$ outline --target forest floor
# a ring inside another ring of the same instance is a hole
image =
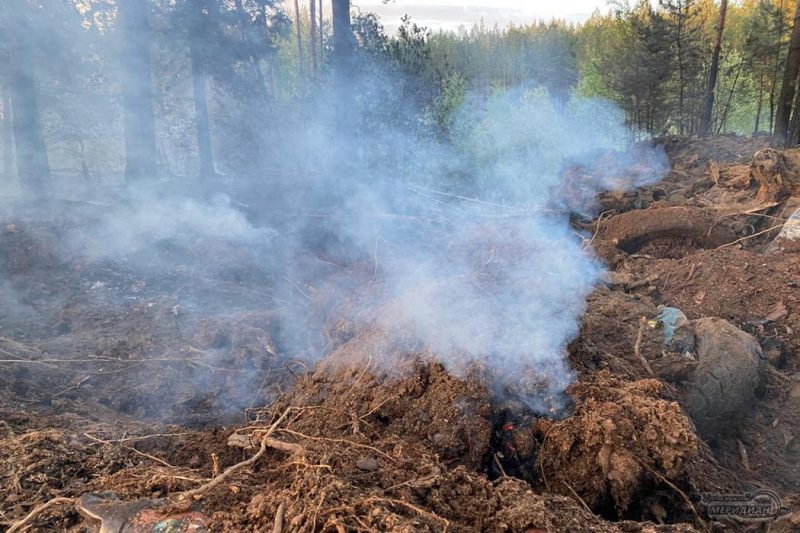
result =
[[[287,311],[269,298],[273,281],[239,251],[223,242],[203,242],[188,250],[165,250],[172,278],[146,278],[121,264],[60,257],[55,251],[64,223],[56,212],[44,222],[9,216],[0,225],[0,333],[0,522],[8,527],[35,511],[17,530],[52,531],[119,531],[149,531],[159,522],[176,530],[249,531],[593,531],[597,532],[798,531],[800,525],[800,241],[775,237],[800,204],[800,150],[770,151],[764,139],[721,137],[708,140],[663,139],[673,169],[660,183],[623,194],[603,194],[601,216],[574,224],[609,267],[608,279],[589,297],[579,336],[568,346],[568,357],[579,378],[569,391],[574,404],[562,416],[540,417],[497,395],[481,367],[453,376],[422,346],[410,351],[382,326],[356,326],[337,313],[323,287],[297,286],[311,306],[318,306],[328,345],[323,359],[284,354],[278,341]],[[773,490],[788,510],[774,523],[710,516],[701,498],[707,493],[736,494],[760,489]],[[684,313],[675,330],[688,345],[666,344],[658,306],[676,307]],[[235,302],[216,313],[205,302]]]

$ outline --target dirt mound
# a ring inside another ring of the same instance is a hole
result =
[[[301,407],[313,405],[327,413],[324,419],[308,417],[297,422],[300,431],[322,435],[343,431],[374,436],[378,433],[388,431],[420,444],[447,460],[455,460],[473,468],[479,467],[488,451],[491,431],[491,396],[486,377],[477,368],[460,378],[450,374],[429,352],[407,353],[399,342],[384,331],[376,328],[365,330],[342,346],[319,364],[314,372],[298,381],[286,400],[289,404]]]
[[[659,481],[659,476],[680,483],[685,474],[688,462],[700,454],[700,443],[694,433],[692,424],[677,403],[662,399],[663,386],[658,380],[644,380],[625,384],[605,374],[598,374],[596,383],[580,383],[571,390],[577,402],[575,415],[563,421],[549,424],[539,456],[539,467],[548,486],[567,494],[574,489],[594,511],[610,515],[624,515],[636,497],[637,501],[648,491],[645,486]]]
[[[769,138],[761,136],[757,137],[727,135],[705,138],[680,137],[676,136],[656,139],[657,143],[663,146],[674,168],[681,171],[691,170],[702,171],[710,160],[714,160],[724,164],[746,163],[750,161],[754,153],[769,146]]]
[[[761,344],[774,347],[786,355],[787,364],[795,368],[795,354],[800,353],[800,341],[794,333],[800,326],[800,287],[795,275],[797,259],[793,254],[771,254],[767,256],[745,250],[729,247],[716,250],[704,250],[680,259],[652,259],[640,257],[630,260],[620,269],[633,279],[652,278],[651,284],[656,289],[651,293],[661,303],[679,308],[691,319],[709,316],[717,316],[730,321],[742,329],[755,335]]]
[[[374,293],[380,290],[380,264],[392,250],[340,264],[309,256],[308,263],[330,274],[325,284],[312,287],[299,280],[283,280],[295,300],[276,293],[276,281],[262,272],[250,251],[222,239],[183,249],[165,241],[159,253],[162,277],[141,275],[126,264],[60,255],[56,229],[18,222],[0,233],[0,268],[6,275],[7,304],[0,309],[0,349],[8,354],[0,379],[0,444],[11,459],[0,466],[2,517],[7,524],[54,497],[76,499],[85,493],[111,491],[125,502],[156,501],[166,516],[200,512],[215,531],[296,530],[689,532],[706,526],[700,495],[707,491],[729,493],[766,485],[785,495],[800,491],[800,384],[796,375],[799,320],[795,257],[790,253],[758,254],[767,239],[749,238],[782,217],[793,200],[791,183],[795,153],[761,154],[767,186],[787,186],[756,205],[759,188],[752,161],[763,140],[725,139],[672,141],[666,148],[675,167],[663,182],[623,195],[610,193],[602,200],[613,210],[584,228],[615,270],[589,298],[579,334],[566,351],[578,379],[554,419],[530,407],[539,392],[535,379],[517,376],[530,389],[507,387],[478,362],[455,353],[445,359],[392,319],[391,309]],[[679,401],[690,373],[675,373],[661,328],[653,325],[662,305],[676,306],[692,319],[718,315],[754,335],[774,366],[767,371],[765,398],[747,398],[734,432],[706,445]],[[497,290],[499,267],[526,261],[540,250],[525,250],[511,223],[484,225],[461,241],[443,243],[468,266],[479,293]],[[34,528],[85,532],[89,526],[69,502],[36,516]],[[292,309],[306,305],[325,330],[326,345],[292,337]],[[744,236],[747,250],[718,246]],[[719,164],[719,180],[709,179],[710,160]],[[6,313],[23,301],[31,315]],[[500,288],[511,290],[524,280],[514,278]],[[181,426],[162,425],[164,420],[180,420]],[[287,345],[307,347],[288,352]]]

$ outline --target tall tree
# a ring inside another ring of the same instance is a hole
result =
[[[772,132],[774,127],[775,113],[776,106],[775,97],[777,90],[778,79],[780,72],[780,68],[782,47],[782,41],[784,34],[784,0],[781,0],[776,16],[776,32],[774,54],[774,66],[769,98],[770,114],[769,131]],[[769,6],[773,7],[770,1]]]
[[[721,0],[719,18],[714,47],[712,55],[707,87],[705,97],[704,107],[700,125],[700,134],[704,136],[708,135],[711,129],[712,116],[719,69],[719,64],[722,45],[722,41],[726,18],[728,0]]]
[[[671,52],[671,62],[675,78],[673,79],[676,94],[675,111],[678,125],[677,130],[682,135],[695,131],[694,124],[695,113],[692,113],[695,104],[703,92],[700,85],[702,79],[703,31],[700,10],[695,0],[660,0],[661,11],[656,18],[659,23],[657,27],[662,34],[662,39]]]
[[[4,17],[5,27],[3,32],[9,49],[9,87],[10,91],[18,175],[24,185],[33,193],[39,195],[45,195],[50,175],[50,169],[39,108],[36,76],[33,67],[33,51],[35,46],[36,32],[31,23],[29,11],[30,7],[26,0],[7,0],[4,6],[5,10]]]
[[[795,93],[798,74],[800,70],[800,1],[798,1],[795,13],[788,54],[784,70],[783,82],[777,106],[773,135],[774,141],[779,144],[785,144],[788,139],[790,120]]]
[[[294,0],[295,16],[295,28],[297,51],[299,79],[301,84],[303,83],[305,75],[305,66],[302,35],[302,26],[300,9],[299,4],[299,0]]]
[[[195,117],[195,125],[198,154],[198,171],[201,178],[206,179],[215,175],[215,168],[212,148],[208,107],[207,88],[209,78],[210,56],[211,47],[215,37],[215,24],[218,10],[215,0],[187,1],[188,12],[187,17],[189,28],[188,33]]]
[[[332,0],[333,26],[333,62],[336,75],[343,79],[350,75],[353,67],[354,43],[350,14],[350,0]]]
[[[319,0],[318,5],[318,13],[319,21],[318,19],[319,49],[319,62],[321,66],[324,62],[324,19],[323,4],[323,0]]]
[[[119,5],[119,14],[121,41],[123,114],[125,142],[125,175],[127,180],[138,180],[144,178],[154,178],[157,173],[155,126],[153,107],[153,91],[151,77],[151,28],[146,0],[120,0]]]
[[[7,87],[3,92],[2,109],[3,129],[3,175],[7,178],[13,177],[13,127],[11,113],[11,98]]]
[[[309,0],[309,18],[310,22],[309,37],[309,42],[311,65],[313,74],[316,75],[318,69],[317,54],[317,18],[316,14],[317,0]]]
[[[318,8],[319,14],[319,24],[317,24],[317,29],[319,32],[319,64],[322,65],[325,61],[325,14],[322,10],[322,0],[319,0],[319,4]]]

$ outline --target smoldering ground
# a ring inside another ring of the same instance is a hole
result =
[[[542,398],[560,397],[574,378],[564,355],[567,343],[576,336],[586,297],[604,270],[569,220],[571,213],[593,213],[595,193],[607,189],[629,189],[658,180],[668,166],[661,150],[644,145],[627,147],[629,136],[620,111],[608,102],[578,98],[553,98],[536,85],[485,95],[467,94],[444,135],[427,126],[427,111],[405,94],[406,87],[379,64],[369,64],[347,81],[345,97],[339,81],[306,102],[307,113],[284,117],[273,149],[283,161],[243,175],[221,175],[211,184],[157,177],[129,185],[126,191],[97,188],[67,202],[6,203],[7,218],[23,222],[49,220],[59,228],[51,251],[64,263],[81,261],[81,298],[130,307],[147,299],[168,295],[174,320],[186,330],[207,316],[273,309],[279,317],[270,324],[275,350],[282,359],[318,360],[330,348],[321,332],[332,311],[357,324],[382,327],[412,350],[426,348],[454,374],[478,365],[498,378],[500,387],[522,385],[540,392]],[[44,301],[57,295],[45,290],[31,300],[30,294],[19,294],[20,314],[30,320],[31,308],[40,308],[42,322],[54,323],[53,308]],[[146,289],[130,292],[131,284],[91,278],[114,268],[126,271],[129,279],[142,279]],[[237,377],[232,386],[250,391],[263,389],[264,373]],[[194,390],[203,391],[215,378],[212,372],[193,372],[184,376]],[[211,344],[199,361],[217,370],[227,351]],[[358,306],[317,306],[316,291],[332,291],[324,301],[356,300]],[[232,411],[248,406],[226,394],[216,400]],[[553,406],[533,399],[531,408],[546,411]],[[380,107],[366,103],[375,94],[382,95]],[[5,285],[25,290],[18,277]],[[130,380],[129,386],[138,387],[147,374]],[[65,306],[76,296],[58,294]]]

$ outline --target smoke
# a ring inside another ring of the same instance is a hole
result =
[[[596,194],[607,189],[627,190],[659,180],[667,167],[664,153],[646,145],[628,148],[629,133],[620,110],[609,102],[574,97],[564,102],[535,85],[485,94],[467,94],[444,134],[424,119],[428,111],[407,94],[413,84],[381,64],[363,65],[344,91],[332,86],[306,98],[303,112],[287,106],[257,136],[266,153],[257,155],[259,164],[252,172],[215,177],[216,182],[200,186],[186,179],[140,181],[121,198],[90,209],[76,204],[66,214],[92,223],[62,228],[64,255],[121,263],[146,277],[170,279],[176,262],[193,262],[194,269],[220,273],[207,265],[246,262],[260,273],[273,298],[187,302],[199,311],[213,310],[281,307],[285,317],[275,345],[285,356],[324,356],[319,312],[307,300],[335,273],[344,287],[372,312],[354,308],[348,318],[363,326],[376,324],[403,339],[409,349],[426,349],[456,375],[477,364],[491,371],[501,385],[539,391],[541,398],[560,396],[574,379],[564,351],[577,332],[586,297],[602,277],[603,267],[586,244],[587,238],[570,224],[570,215],[596,213]],[[530,396],[532,409],[548,410],[547,402]],[[26,216],[47,218],[46,213],[27,206]],[[192,251],[178,256],[164,253],[165,248]]]
[[[382,132],[380,142],[404,147],[406,159],[398,163],[379,150],[370,158],[370,146],[364,147],[358,167],[371,170],[344,179],[351,194],[343,207],[348,215],[339,216],[336,231],[372,262],[375,274],[381,281],[380,297],[385,301],[376,322],[387,331],[396,332],[409,346],[431,350],[450,371],[459,374],[477,363],[495,375],[501,387],[537,392],[527,400],[536,412],[552,410],[574,377],[565,356],[566,346],[577,334],[586,298],[602,276],[603,268],[581,234],[570,225],[570,215],[596,212],[596,196],[600,191],[632,189],[659,180],[668,166],[662,150],[641,144],[627,150],[628,133],[621,111],[608,102],[576,98],[564,103],[556,100],[538,88],[499,92],[486,99],[472,94],[457,114],[452,142],[446,146],[427,139],[410,139],[407,132]],[[323,183],[342,183],[343,175]],[[353,320],[365,320],[356,313]]]

